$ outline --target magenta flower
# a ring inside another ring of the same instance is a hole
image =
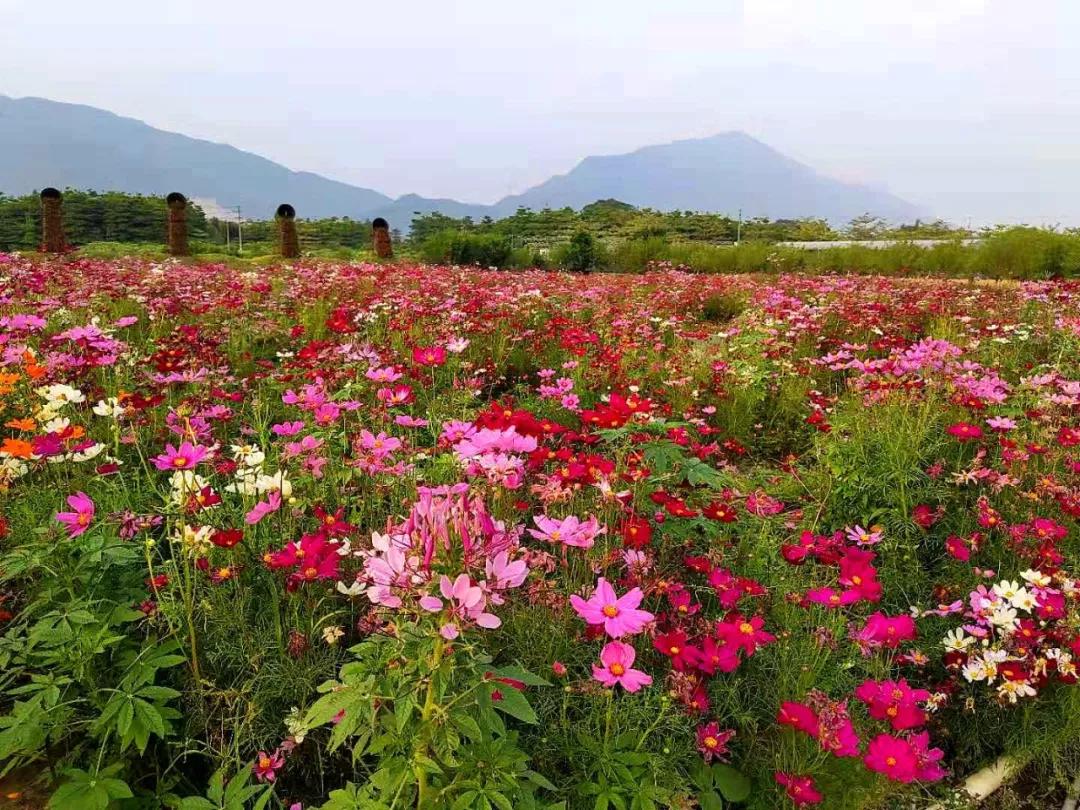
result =
[[[67,503],[74,511],[57,513],[56,519],[66,525],[69,538],[73,538],[81,535],[87,531],[95,515],[95,506],[92,500],[83,492],[79,491],[67,498]]]
[[[871,770],[883,774],[890,780],[905,783],[916,780],[919,765],[915,750],[906,740],[893,737],[887,734],[879,734],[869,744],[864,760],[866,767]]]
[[[605,686],[610,688],[619,683],[627,691],[633,693],[652,683],[651,676],[641,671],[632,668],[636,655],[634,647],[616,640],[606,644],[600,655],[601,665],[593,664],[593,677]]]
[[[728,752],[728,743],[737,733],[731,729],[721,730],[717,721],[712,721],[707,724],[698,727],[696,734],[698,750],[706,762],[711,762],[714,758],[724,762]]]
[[[586,601],[576,594],[570,596],[570,602],[575,612],[590,625],[603,625],[605,631],[612,639],[639,633],[655,617],[651,613],[637,609],[644,596],[641,590],[635,587],[620,598],[605,578],[601,577],[592,596]]]
[[[192,469],[199,463],[205,459],[208,453],[207,448],[194,445],[189,442],[183,442],[178,449],[167,443],[165,452],[153,459],[155,466],[160,470],[164,471],[187,470]]]
[[[252,770],[258,781],[273,783],[276,779],[277,771],[284,766],[285,760],[279,749],[268,755],[265,751],[259,751],[252,765]]]
[[[818,791],[812,777],[804,775],[797,775],[777,771],[774,775],[775,781],[785,788],[785,793],[792,803],[798,807],[820,803],[824,796]]]

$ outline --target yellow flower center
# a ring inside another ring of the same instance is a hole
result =
[[[618,615],[618,607],[614,604],[609,604],[602,607],[602,612],[607,618],[612,618]]]
[[[753,634],[754,628],[752,624],[748,622],[743,622],[739,627],[740,631],[744,634]]]
[[[621,664],[615,663],[611,665],[610,670],[611,673],[616,676],[622,676],[625,672],[625,667]]]

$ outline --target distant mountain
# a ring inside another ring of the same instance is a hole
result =
[[[295,172],[269,160],[228,146],[156,129],[140,121],[88,106],[60,103],[38,98],[14,99],[0,95],[0,191],[18,195],[48,186],[120,191],[159,195],[179,190],[190,198],[212,199],[222,206],[241,206],[244,217],[269,219],[280,202],[291,202],[305,217],[323,217],[351,214],[357,216],[392,200],[384,194],[333,180],[308,172]]]
[[[519,205],[534,209],[569,207],[577,209],[600,198],[612,197],[639,207],[648,207],[663,211],[676,210],[707,211],[734,214],[740,209],[745,217],[764,216],[772,219],[818,217],[842,224],[867,211],[888,220],[910,220],[924,213],[913,205],[888,193],[826,177],[742,132],[729,132],[709,137],[644,147],[628,154],[584,158],[569,174],[556,176],[521,194],[507,197],[496,204],[497,217],[512,213]]]
[[[299,172],[230,146],[158,130],[142,122],[91,107],[33,98],[14,99],[0,95],[0,193],[22,194],[48,186],[161,194],[179,190],[193,199],[213,201],[222,206],[240,206],[246,218],[269,218],[279,202],[290,202],[302,217],[348,216],[359,219],[381,216],[404,231],[416,214],[436,211],[455,217],[507,216],[522,206],[534,209],[569,207],[580,208],[599,199],[612,198],[659,210],[689,210],[776,218],[821,217],[840,224],[867,211],[893,221],[913,219],[926,213],[886,192],[828,178],[739,131],[643,148],[628,154],[586,157],[571,171],[490,206],[409,195],[396,198],[306,172]]]

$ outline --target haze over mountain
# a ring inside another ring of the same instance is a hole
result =
[[[115,190],[147,194],[181,191],[191,198],[211,200],[224,207],[240,206],[247,218],[267,218],[281,201],[293,204],[301,217],[349,216],[356,219],[384,216],[396,227],[406,229],[416,212],[439,211],[453,217],[507,216],[521,206],[535,209],[583,206],[599,199],[616,198],[632,205],[663,210],[693,210],[776,218],[821,217],[839,224],[867,211],[893,221],[910,220],[925,212],[887,192],[826,177],[741,132],[644,147],[628,154],[587,157],[568,173],[487,206],[408,194],[395,200],[372,189],[350,185],[308,172],[296,171],[234,147],[172,133],[96,108],[33,98],[15,99],[0,95],[0,193],[22,194],[47,186]]]

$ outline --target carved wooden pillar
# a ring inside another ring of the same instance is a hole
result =
[[[40,195],[42,210],[42,229],[43,235],[42,250],[49,253],[61,253],[65,247],[65,241],[62,216],[62,195],[59,190],[49,187],[41,191]]]
[[[189,249],[187,227],[187,201],[183,194],[172,192],[166,198],[168,209],[168,228],[167,233],[169,254],[173,256],[189,256]]]
[[[372,221],[372,233],[373,247],[374,251],[379,258],[386,259],[392,258],[393,254],[392,244],[388,222],[379,216]]]
[[[279,206],[276,211],[276,217],[279,239],[279,245],[281,257],[287,259],[295,259],[300,257],[300,249],[297,229],[295,221],[295,209],[287,203]]]

